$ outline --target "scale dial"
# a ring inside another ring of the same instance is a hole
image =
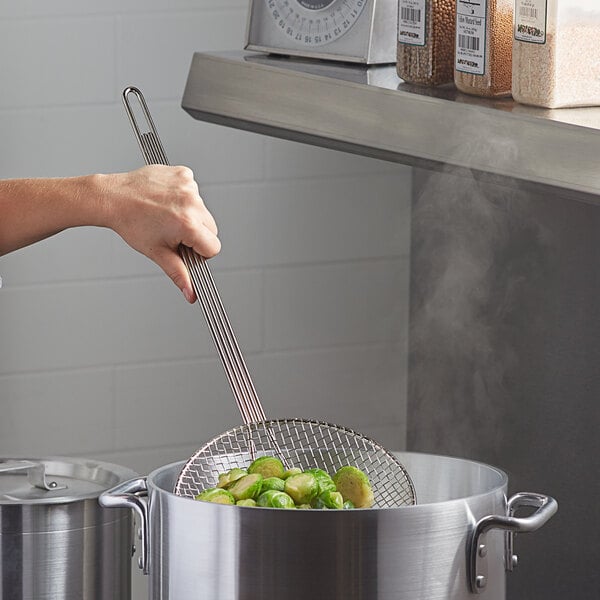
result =
[[[331,43],[340,38],[347,33],[359,18],[368,0],[263,0],[266,4],[270,15],[279,30],[296,43],[308,47],[316,47]]]
[[[303,57],[365,64],[396,63],[398,0],[250,0],[246,33],[245,49],[296,57]]]

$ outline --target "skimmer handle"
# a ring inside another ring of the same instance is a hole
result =
[[[123,100],[126,111],[137,141],[147,164],[158,164],[169,165],[169,162],[160,139],[144,97],[141,91],[137,87],[129,86],[123,92]],[[141,129],[135,114],[134,108],[130,100],[132,96],[136,99],[141,109],[142,115],[145,120],[145,132]]]
[[[243,357],[206,260],[188,247],[181,245],[179,249],[180,254],[189,272],[192,283],[207,322],[239,410],[245,423],[264,422],[266,417]],[[170,165],[144,97],[138,88],[129,85],[123,92],[123,101],[132,127],[146,163]],[[130,100],[132,97],[136,99],[145,124],[140,126],[133,106]]]

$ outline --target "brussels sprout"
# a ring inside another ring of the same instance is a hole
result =
[[[355,507],[355,506],[352,501],[348,500],[345,500],[343,504],[343,509],[354,509]]]
[[[312,506],[309,504],[300,504],[295,507],[298,509],[312,509]]]
[[[302,469],[295,467],[292,468],[287,470],[283,473],[283,474],[281,478],[285,480],[286,479],[291,476],[294,475],[302,473]]]
[[[311,473],[304,473],[290,476],[285,482],[284,491],[293,499],[296,504],[301,504],[310,503],[317,495],[319,491],[319,486],[316,477]]]
[[[282,478],[285,469],[280,459],[272,456],[265,456],[255,459],[248,468],[248,473],[250,474],[259,473],[265,478],[275,477]]]
[[[243,500],[257,497],[260,494],[262,485],[263,477],[258,473],[245,475],[245,476],[235,482],[228,490],[235,499],[236,500]]]
[[[318,468],[313,468],[305,471],[306,473],[310,473],[314,475],[317,480],[319,487],[319,495],[326,491],[336,491],[336,487],[334,482],[329,474],[323,470]]]
[[[255,500],[253,499],[250,498],[246,499],[240,500],[236,502],[236,505],[241,506],[255,507],[257,504]]]
[[[270,490],[284,491],[285,484],[284,480],[277,477],[270,477],[262,480],[261,493],[265,491]]]
[[[367,476],[362,471],[355,467],[351,466],[346,466],[339,469],[333,477],[334,482],[338,491],[342,494],[344,501],[349,500],[354,504],[356,508],[368,508],[372,506],[374,501],[373,492]]]
[[[205,490],[196,496],[195,497],[196,500],[222,504],[235,504],[235,499],[233,495],[228,491],[220,488],[212,488]]]
[[[268,490],[260,495],[257,501],[257,505],[261,507],[284,508],[296,508],[293,499],[287,494],[283,492],[275,490]]]
[[[218,483],[217,487],[222,488],[226,488],[234,483],[234,482],[248,474],[245,470],[238,468],[234,468],[229,471],[225,473],[219,475]]]
[[[325,491],[316,498],[313,502],[313,507],[320,509],[324,508],[329,509],[342,509],[344,501],[341,493],[336,491]]]

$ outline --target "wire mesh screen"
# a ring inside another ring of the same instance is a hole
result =
[[[351,465],[363,470],[370,480],[374,496],[374,508],[385,508],[416,504],[416,496],[413,484],[407,472],[398,459],[374,441],[350,429],[322,422],[300,419],[285,419],[268,421],[239,426],[218,436],[199,449],[186,463],[179,476],[174,490],[177,495],[193,497],[208,488],[216,486],[219,474],[234,468],[247,468],[254,458],[267,455],[278,455],[287,467],[298,467],[302,469],[321,468],[332,475],[341,467]]]

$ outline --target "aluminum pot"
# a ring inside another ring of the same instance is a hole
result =
[[[505,569],[511,570],[516,563],[512,540],[514,532],[534,531],[547,521],[557,509],[556,500],[539,494],[521,493],[506,500],[507,476],[497,468],[467,460],[423,454],[398,453],[415,484],[419,504],[407,507],[337,511],[289,510],[227,506],[196,501],[171,493],[183,463],[177,463],[154,470],[147,478],[137,478],[100,495],[102,506],[134,509],[141,519],[142,552],[138,564],[149,576],[149,597],[153,600],[182,600],[194,597],[215,600],[243,600],[328,598],[352,600],[467,600],[482,592],[487,600],[505,599]],[[522,505],[536,508],[526,518],[513,515]]]
[[[135,476],[135,472],[113,464],[78,458],[53,457],[40,459],[0,459],[0,600],[129,600],[131,596],[131,564],[133,533],[131,510],[108,511],[99,505],[98,498],[103,491]]]

